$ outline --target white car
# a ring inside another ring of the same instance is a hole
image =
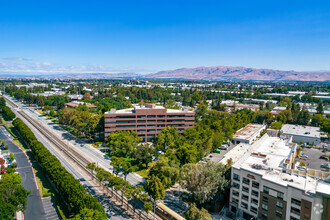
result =
[[[308,158],[308,155],[307,155],[303,153],[299,156],[303,158]]]
[[[223,145],[218,148],[222,150],[227,150],[229,146],[226,144]]]

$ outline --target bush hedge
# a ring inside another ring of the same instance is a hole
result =
[[[18,118],[13,121],[13,124],[17,130],[28,144],[35,155],[38,161],[45,171],[60,193],[62,197],[69,205],[76,215],[84,208],[95,210],[101,213],[106,220],[106,215],[103,206],[98,202],[96,198],[88,194],[84,188],[77,179],[63,167],[58,159],[53,155],[50,152],[42,143],[38,141],[34,134],[30,129],[21,119]]]
[[[12,119],[16,118],[16,116],[14,112],[7,106],[3,106],[5,107],[2,107],[2,112],[4,116],[7,120],[14,120]]]

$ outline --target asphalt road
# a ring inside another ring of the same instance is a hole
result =
[[[86,191],[98,200],[104,208],[109,220],[110,219],[116,220],[119,219],[129,219],[129,215],[125,214],[123,209],[110,201],[110,198],[103,193],[98,190],[96,186],[84,177],[73,163],[69,162],[65,155],[52,144],[36,129],[32,126],[23,118],[21,118],[30,128],[33,132],[38,140],[54,155],[59,159],[63,167],[75,177],[82,184]],[[31,111],[27,111],[25,107],[23,111],[31,115]],[[16,109],[11,109],[16,113]]]
[[[16,171],[19,172],[22,178],[22,185],[26,190],[31,191],[27,199],[27,205],[26,209],[24,213],[24,219],[28,220],[45,219],[46,216],[45,213],[42,202],[41,197],[38,190],[31,165],[28,158],[20,148],[12,142],[8,136],[8,131],[4,127],[0,127],[0,139],[4,140],[9,147],[9,152],[13,153],[16,159],[17,169]]]
[[[54,123],[50,120],[36,112],[33,108],[27,107],[23,107],[23,104],[19,102],[14,103],[20,107],[20,110],[22,110],[31,117],[38,120],[44,125],[53,131],[56,135],[60,137],[78,150],[87,158],[89,158],[93,161],[99,166],[108,171],[112,173],[113,169],[110,164],[110,160],[106,158],[104,153],[96,149],[83,140],[77,138],[73,135],[61,128],[58,124]],[[56,151],[54,146],[46,141],[43,136],[39,134],[37,130],[29,126],[35,134],[39,141],[40,141],[61,161],[62,165],[80,181],[83,185],[87,191],[91,190],[90,193],[96,197],[106,209],[108,216],[116,217],[122,217],[122,212],[111,205],[108,207],[108,202],[101,197],[95,196],[95,192],[99,195],[101,194],[86,180],[84,178],[71,164],[67,162],[65,158],[60,154]],[[166,192],[166,196],[163,201],[166,205],[180,214],[187,208],[187,204],[175,197],[170,193]],[[127,181],[134,185],[142,185],[145,181],[145,179],[139,175],[135,173],[130,173],[127,177]],[[81,144],[85,144],[85,147],[81,147]],[[118,176],[123,176],[120,172]],[[14,100],[7,96],[6,97],[12,100]],[[28,124],[23,118],[22,120]],[[128,216],[124,216],[125,219]]]

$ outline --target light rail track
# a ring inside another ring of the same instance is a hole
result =
[[[17,114],[24,118],[27,121],[53,144],[76,164],[87,174],[96,182],[98,183],[97,187],[102,191],[107,191],[107,194],[114,195],[115,193],[115,198],[123,198],[119,193],[114,191],[110,188],[103,185],[97,178],[95,174],[86,168],[87,164],[93,162],[86,158],[69,144],[64,141],[54,134],[40,122],[27,115],[24,111],[20,110],[16,110]],[[168,217],[162,208],[156,205],[156,212],[157,214],[156,219],[177,219],[179,218]],[[14,103],[10,100],[8,98],[4,97],[7,103],[11,106],[17,109],[20,107]],[[143,212],[139,214],[139,219],[149,219],[149,217]],[[125,202],[128,205],[125,207],[129,207],[127,199]],[[135,210],[133,215],[135,216]]]

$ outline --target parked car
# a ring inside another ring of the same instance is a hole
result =
[[[304,166],[298,165],[297,168],[299,171],[306,171],[306,168]]]
[[[308,155],[307,155],[303,153],[299,156],[302,158],[308,158]]]
[[[329,161],[329,158],[325,156],[320,156],[319,159],[323,159],[327,161]]]
[[[330,169],[330,165],[326,164],[323,164],[319,167],[324,168]]]
[[[84,147],[85,147],[85,144],[82,144],[79,146]]]
[[[222,150],[227,150],[229,146],[226,144],[223,145],[218,148]]]

